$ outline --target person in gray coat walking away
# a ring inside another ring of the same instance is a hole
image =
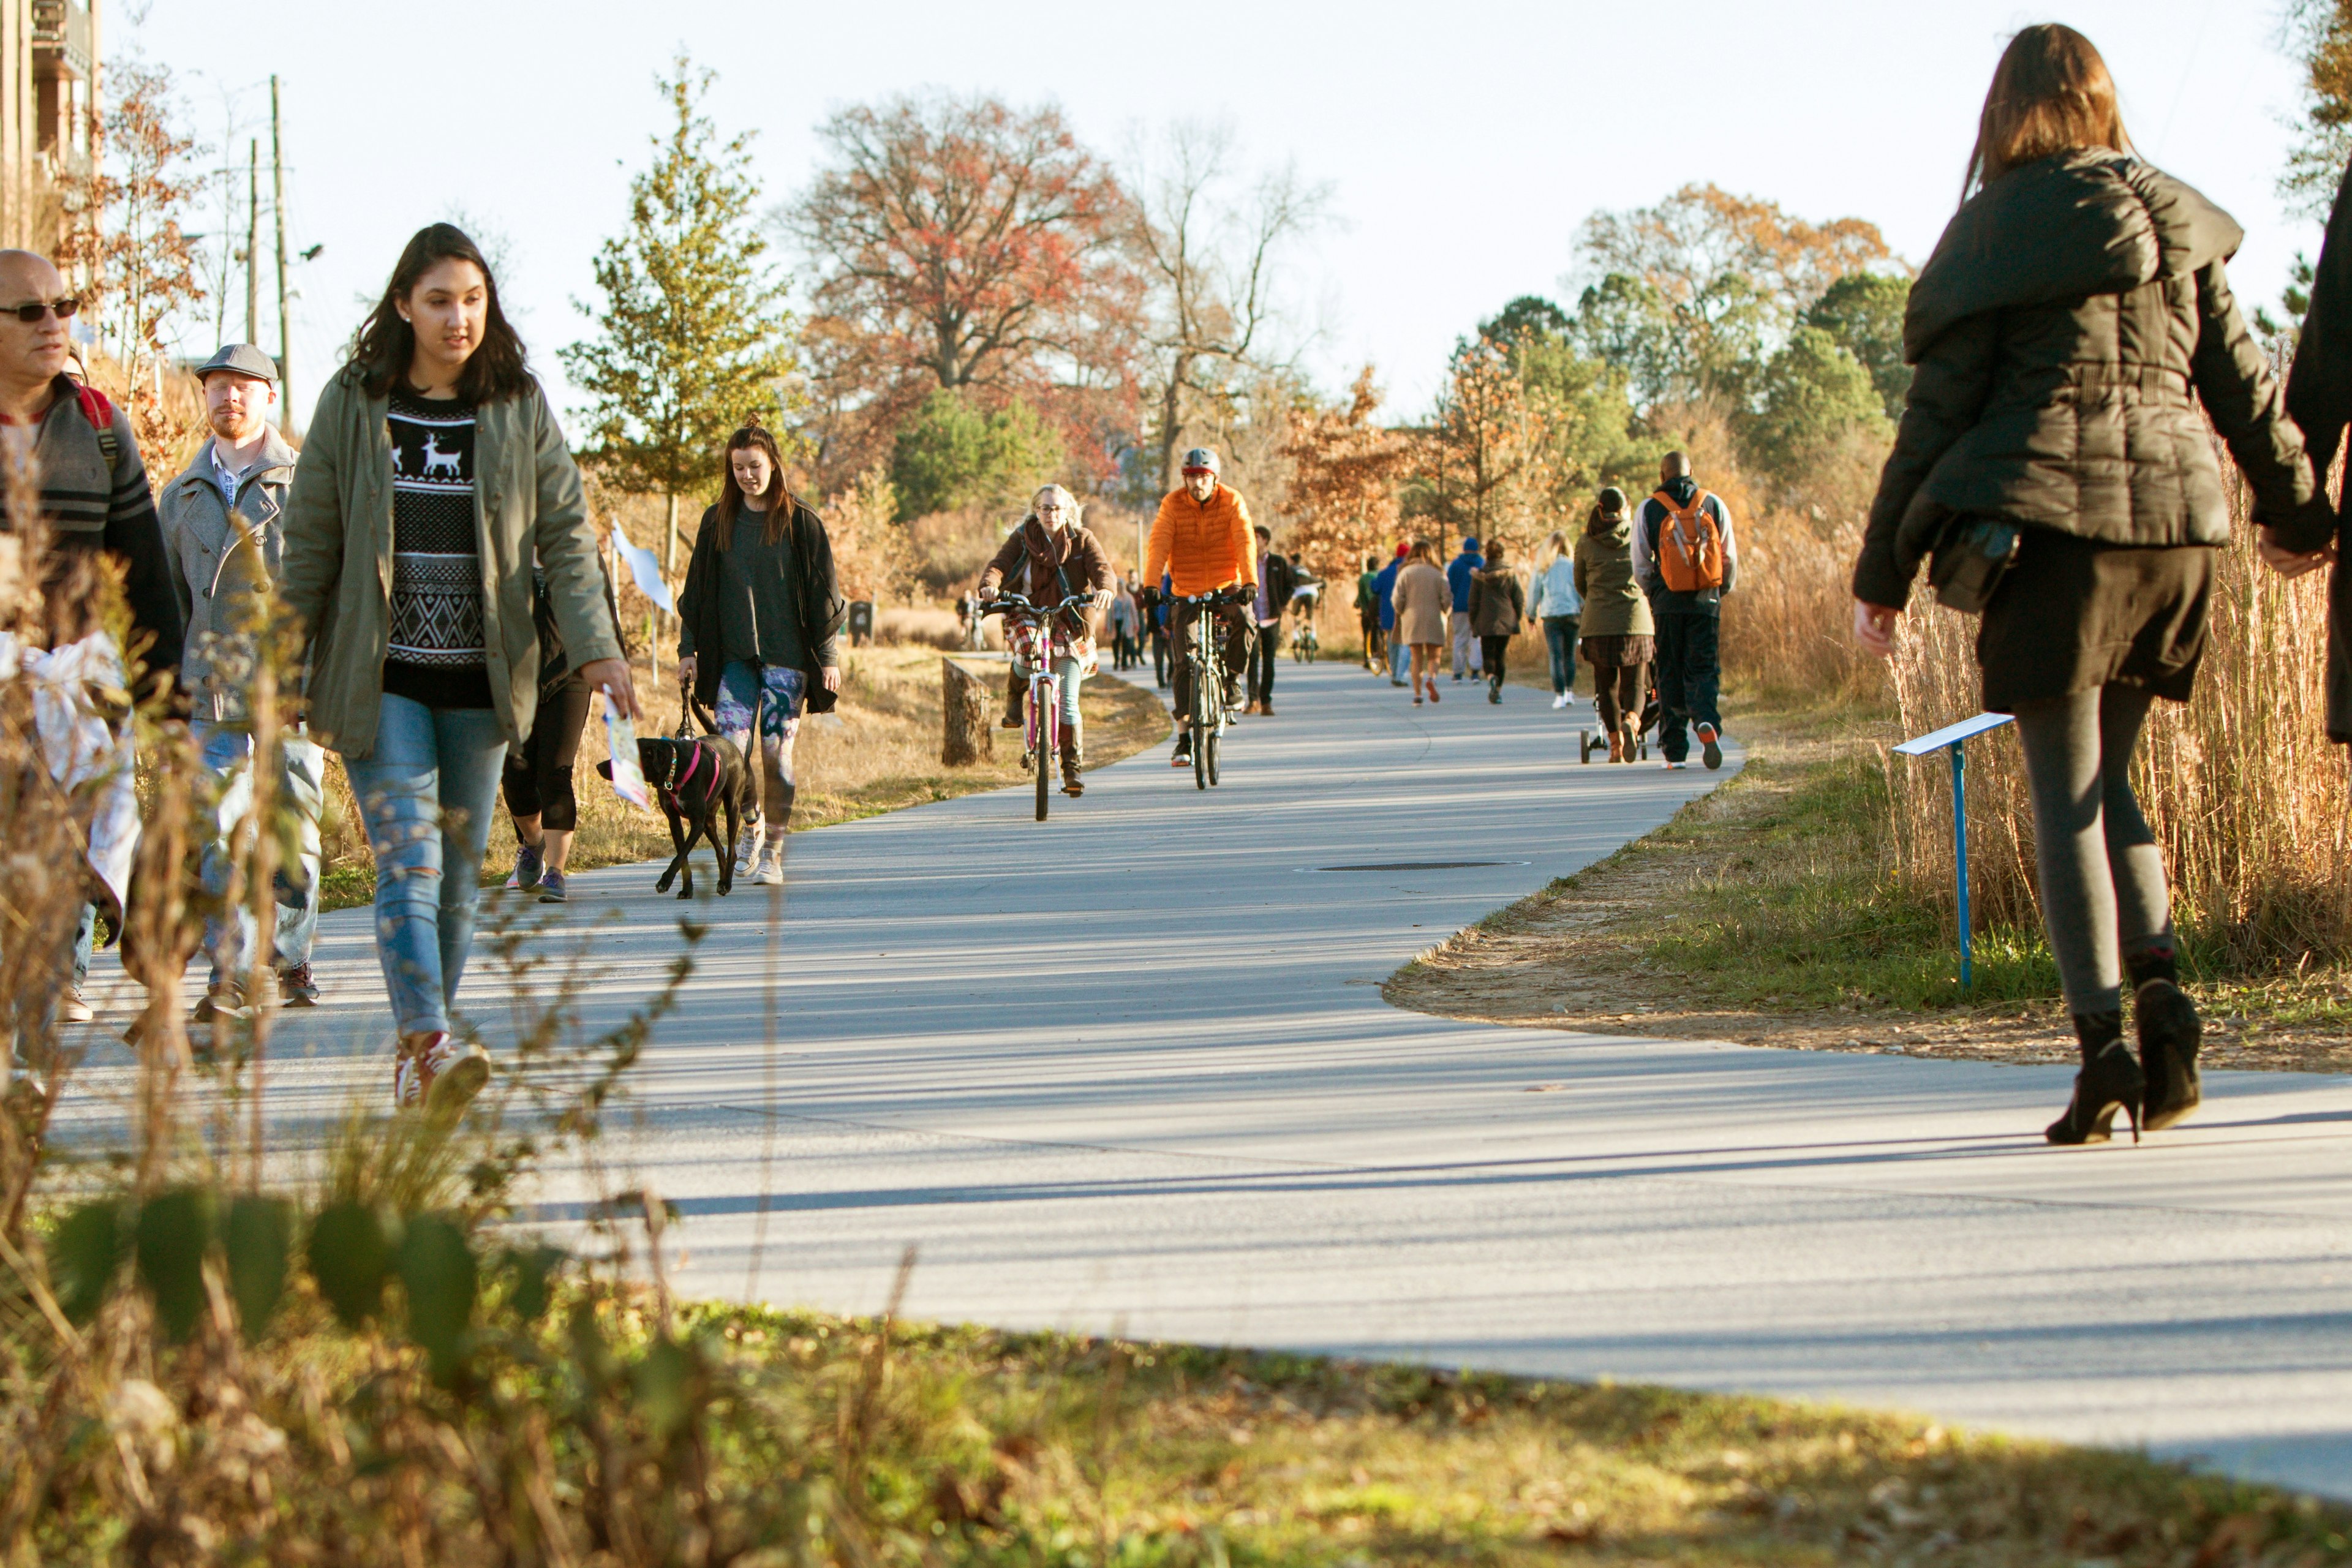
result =
[[[2161,851],[2129,782],[2134,750],[2154,700],[2188,701],[2207,638],[2218,547],[2230,539],[2231,509],[2211,437],[2219,434],[2245,476],[2254,521],[2305,548],[2305,519],[2324,542],[2327,522],[2300,435],[2235,302],[2224,269],[2243,231],[2198,192],[2132,153],[2107,67],[2086,37],[2060,25],[2023,28],[2004,51],[1982,108],[1965,199],[1909,293],[1903,340],[1916,375],[1872,510],[1853,579],[1855,637],[1870,651],[1887,656],[1917,567],[1931,552],[1939,599],[1982,615],[1977,647],[1986,709],[2014,713],[2033,809],[2042,914],[2082,1054],[2073,1100],[2044,1134],[2053,1144],[2106,1142],[2118,1110],[2139,1129],[2169,1127],[2199,1105],[2200,1018],[2178,981],[2176,940]],[[2133,992],[2139,1058],[2122,1041],[2125,984]]]
[[[225,345],[198,369],[212,437],[158,497],[158,513],[187,633],[181,676],[189,692],[191,733],[205,770],[226,785],[222,816],[233,822],[252,793],[253,730],[247,695],[282,562],[285,506],[297,454],[268,421],[277,403],[278,367],[267,353],[250,343]],[[276,872],[272,965],[283,1003],[311,1005],[320,997],[310,968],[318,917],[325,755],[301,725],[279,731],[276,794],[293,815],[297,849],[292,862]],[[234,912],[207,914],[205,944],[212,964],[206,990],[194,1013],[200,1023],[246,1005],[245,980],[258,931],[252,910],[241,904]],[[212,899],[225,898],[231,878],[230,847],[217,834],[202,851],[201,879]]]

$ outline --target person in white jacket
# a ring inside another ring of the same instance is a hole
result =
[[[1566,707],[1572,698],[1578,630],[1582,604],[1574,584],[1574,558],[1563,531],[1553,531],[1531,576],[1528,603],[1528,619],[1530,626],[1540,625],[1549,654],[1555,710]]]

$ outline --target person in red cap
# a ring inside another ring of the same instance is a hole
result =
[[[1173,710],[1181,716],[1191,711],[1192,673],[1184,650],[1192,625],[1202,607],[1184,600],[1226,588],[1245,587],[1254,595],[1257,582],[1251,518],[1244,497],[1218,480],[1219,459],[1213,449],[1200,447],[1186,452],[1182,466],[1183,486],[1162,498],[1149,538],[1145,573],[1147,582],[1168,573],[1176,600],[1171,605],[1169,637],[1177,651]],[[1229,711],[1241,705],[1240,683],[1249,647],[1250,625],[1243,605],[1223,605],[1216,612],[1223,626],[1221,651],[1225,679],[1224,702]],[[1190,732],[1180,728],[1171,765],[1192,765]]]

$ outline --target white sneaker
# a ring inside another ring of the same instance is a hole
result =
[[[76,984],[68,988],[58,1002],[58,1016],[62,1022],[87,1023],[94,1020],[95,1013],[85,998],[81,987]]]
[[[755,818],[740,828],[742,837],[739,845],[734,876],[739,879],[748,879],[756,868],[764,840],[764,825]]]
[[[763,853],[750,879],[752,885],[767,887],[782,887],[784,883],[781,854],[769,854]]]
[[[1556,695],[1551,706],[1556,710],[1563,709],[1569,705],[1570,698],[1564,693]]]

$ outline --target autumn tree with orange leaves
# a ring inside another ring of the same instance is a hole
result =
[[[1108,468],[1107,437],[1134,429],[1136,342],[1143,284],[1128,248],[1133,205],[1111,171],[1078,142],[1055,108],[1018,110],[992,98],[931,94],[841,110],[819,129],[828,163],[783,217],[812,263],[814,308],[803,334],[826,415],[824,463],[835,472],[857,472],[883,457],[896,426],[930,393],[943,388],[991,409],[1025,400],[1066,433],[1075,460]]]
[[[1593,214],[1584,224],[1577,247],[1583,269],[1597,279],[1583,293],[1577,321],[1587,350],[1627,371],[1641,403],[1706,396],[1734,404],[1749,395],[1751,372],[1775,352],[1801,314],[1843,277],[1890,266],[1893,255],[1876,226],[1852,216],[1818,224],[1790,216],[1774,203],[1694,184],[1651,207]]]
[[[1413,462],[1412,440],[1407,434],[1381,426],[1372,416],[1381,401],[1371,365],[1364,366],[1346,404],[1295,413],[1280,453],[1291,469],[1287,490],[1286,547],[1328,581],[1352,581],[1367,553],[1386,555],[1399,528],[1399,490]]]

